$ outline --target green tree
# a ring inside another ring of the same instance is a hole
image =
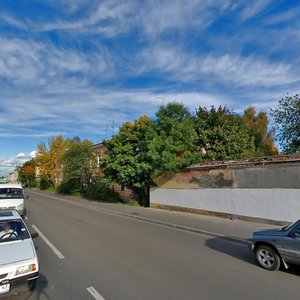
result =
[[[197,146],[195,145],[196,135],[192,125],[191,116],[188,110],[184,105],[176,103],[170,103],[165,107],[161,107],[156,114],[156,120],[152,121],[146,116],[141,117],[133,123],[127,122],[120,127],[118,135],[113,136],[112,139],[104,142],[107,147],[106,156],[101,164],[101,168],[105,174],[113,181],[125,186],[133,191],[142,198],[147,200],[147,192],[148,188],[152,183],[152,176],[158,176],[169,171],[178,171],[196,161],[200,159]]]
[[[96,159],[91,148],[92,144],[89,140],[80,141],[76,138],[74,141],[70,141],[68,148],[64,153],[62,157],[63,169],[63,184],[70,186],[70,192],[77,190],[80,192],[86,191],[88,187],[92,180],[93,172],[96,167]]]
[[[196,113],[193,119],[194,127],[197,134],[197,141],[196,143],[201,150],[205,155],[205,160],[219,160],[238,159],[247,156],[254,151],[254,138],[250,136],[249,132],[243,121],[242,117],[232,112],[226,107],[220,107],[217,109],[213,106],[209,109],[202,107],[196,108]]]
[[[152,162],[151,164],[153,168],[152,175],[155,176],[159,176],[169,171],[177,172],[190,165],[195,162],[201,161],[201,156],[196,142],[197,140],[197,135],[195,129],[194,129],[191,115],[187,107],[179,103],[174,102],[161,107],[156,114],[155,133],[149,145],[149,155]]]
[[[107,148],[106,154],[100,165],[101,168],[107,177],[109,177],[112,181],[124,186],[134,191],[134,193],[143,197],[148,186],[152,183],[150,175],[153,169],[150,158],[148,154],[149,149],[149,145],[154,133],[153,122],[146,116],[141,116],[139,119],[134,121],[134,123],[128,122],[124,123],[119,129],[118,135],[114,135],[111,140],[104,141],[104,144]]]
[[[280,144],[284,153],[295,153],[300,151],[300,98],[298,94],[292,96],[287,95],[279,101],[279,107],[275,109],[271,109],[271,114],[274,119],[276,128],[278,131],[277,137]]]
[[[243,119],[248,129],[250,134],[254,139],[255,147],[255,151],[253,155],[257,156],[272,155],[277,155],[278,151],[274,143],[274,129],[268,130],[268,126],[269,122],[267,114],[264,112],[259,112],[256,116],[256,112],[254,107],[250,106],[245,110],[243,115]]]

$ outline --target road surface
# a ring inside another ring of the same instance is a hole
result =
[[[226,239],[226,226],[215,226],[223,220],[205,223],[203,231],[199,226],[196,231],[191,230],[197,221],[205,217],[176,213],[171,214],[173,225],[178,221],[180,226],[167,226],[166,219],[170,212],[141,208],[132,208],[121,205],[111,205],[109,211],[105,204],[71,199],[54,194],[44,193],[37,191],[29,191],[30,198],[27,202],[27,214],[26,223],[31,231],[38,231],[39,237],[34,240],[40,262],[40,277],[34,292],[25,292],[8,299],[69,300],[83,299],[92,300],[133,300],[232,299],[299,299],[300,291],[299,279],[300,267],[294,267],[287,271],[270,272],[257,267],[253,256],[240,240]],[[238,222],[239,232],[247,232],[249,226],[247,222]],[[142,217],[143,213],[152,214],[149,222],[150,216]],[[232,232],[227,233],[232,237]]]

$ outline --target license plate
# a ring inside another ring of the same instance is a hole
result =
[[[6,283],[8,284],[4,284],[0,285],[0,294],[6,293],[9,292],[10,288],[10,283]]]

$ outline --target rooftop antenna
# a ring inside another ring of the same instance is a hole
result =
[[[107,136],[108,129],[108,125],[107,124],[105,132],[105,136],[104,140],[106,140]]]
[[[115,126],[114,120],[112,120],[113,124],[112,122],[112,134],[110,135],[113,135],[114,131],[114,124]]]

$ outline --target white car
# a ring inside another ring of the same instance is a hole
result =
[[[13,209],[17,210],[19,214],[20,214],[23,218],[26,212],[25,205],[25,196],[24,191],[21,185],[19,184],[0,184],[0,210],[5,209]],[[27,198],[28,200],[28,195]]]
[[[23,220],[16,210],[2,210],[0,213],[0,297],[16,293],[27,288],[33,290],[37,279],[39,276],[39,264],[32,238],[37,237],[37,233],[30,234]]]

